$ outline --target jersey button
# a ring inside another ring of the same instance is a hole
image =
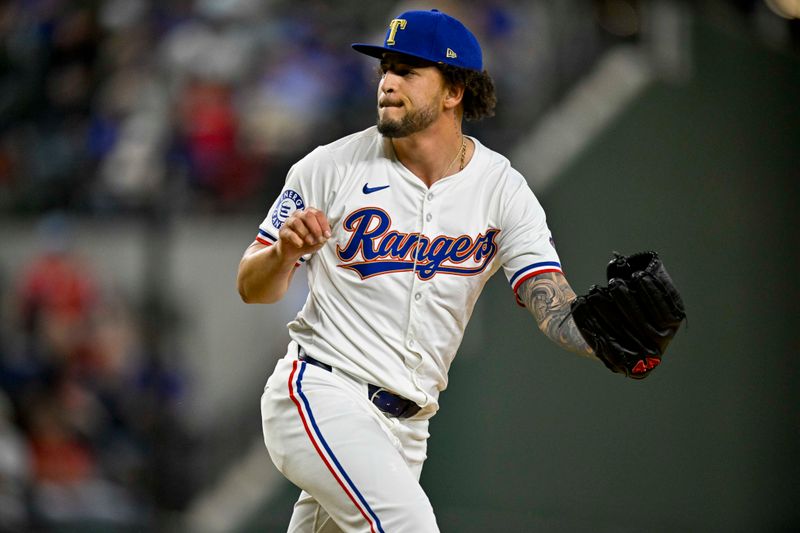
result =
[[[428,193],[427,198],[428,201],[431,201],[432,200],[434,196],[433,193]]]
[[[426,221],[430,222],[432,219],[432,214],[428,213],[426,216]]]
[[[422,296],[421,293],[417,293],[414,295],[414,299],[417,301],[419,301],[420,300]]]

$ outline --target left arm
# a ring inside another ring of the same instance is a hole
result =
[[[539,329],[551,340],[562,348],[588,357],[595,358],[593,350],[588,345],[583,338],[570,314],[570,304],[577,296],[562,273],[551,272],[538,275],[524,282],[517,291],[519,297],[537,321]]]

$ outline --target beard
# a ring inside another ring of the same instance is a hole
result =
[[[377,129],[384,137],[391,138],[398,138],[405,137],[423,130],[432,124],[437,119],[437,109],[432,101],[428,106],[406,113],[401,119],[395,119],[381,118],[380,113],[378,114],[377,123]]]

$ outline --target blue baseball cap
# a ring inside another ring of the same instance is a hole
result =
[[[435,9],[428,11],[407,11],[390,22],[383,46],[357,43],[351,45],[358,52],[381,59],[386,52],[402,54],[441,64],[445,64],[467,69],[481,71],[483,66],[481,49],[477,39],[460,21]]]

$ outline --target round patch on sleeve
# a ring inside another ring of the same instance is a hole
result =
[[[271,222],[276,229],[280,229],[291,214],[296,210],[301,210],[305,207],[303,199],[295,190],[287,189],[282,194],[275,208],[272,213]]]

